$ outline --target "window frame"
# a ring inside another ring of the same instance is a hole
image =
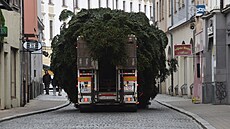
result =
[[[53,24],[54,24],[53,20],[49,20],[49,27],[50,33],[49,37],[50,35],[50,40],[54,39],[53,38]]]
[[[130,12],[134,11],[133,10],[133,2],[130,2]]]
[[[62,0],[62,6],[64,7],[68,6],[66,4],[66,0]]]
[[[123,11],[126,11],[126,1],[123,1]]]

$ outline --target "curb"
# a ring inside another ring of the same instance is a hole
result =
[[[14,115],[7,117],[5,117],[0,119],[0,123],[6,121],[11,120],[17,118],[28,116],[37,114],[42,113],[48,112],[60,109],[65,107],[69,105],[70,105],[71,102],[66,102],[65,104],[51,108],[41,110],[29,112],[20,114]]]
[[[165,106],[169,108],[177,111],[190,117],[194,120],[200,125],[201,125],[202,128],[207,129],[217,129],[214,127],[205,120],[200,117],[196,114],[189,112],[183,109],[179,108],[167,103],[157,100],[154,100],[160,104]]]

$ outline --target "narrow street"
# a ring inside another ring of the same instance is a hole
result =
[[[154,101],[153,100],[149,109],[143,110],[138,110],[138,112],[103,112],[85,113],[81,113],[72,105],[56,111],[34,115],[26,117],[19,118],[7,121],[1,123],[0,129],[77,129],[96,129],[94,128],[101,129],[159,129],[197,129],[202,127],[195,122],[195,121],[188,117],[171,109],[165,107],[161,105]]]

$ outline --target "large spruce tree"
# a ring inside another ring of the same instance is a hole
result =
[[[158,92],[156,85],[156,79],[164,81],[168,73],[166,66],[165,47],[167,46],[168,40],[164,32],[154,26],[149,24],[149,20],[144,13],[129,13],[119,10],[114,10],[102,8],[97,9],[82,10],[75,15],[67,11],[61,13],[60,20],[64,20],[71,16],[71,19],[67,25],[64,22],[61,29],[61,33],[54,38],[52,42],[52,46],[53,52],[51,56],[51,67],[58,79],[60,84],[67,93],[72,102],[77,102],[76,73],[76,42],[78,36],[83,36],[87,43],[89,48],[90,48],[93,59],[98,60],[109,54],[111,63],[118,65],[124,64],[126,56],[126,52],[124,50],[125,43],[129,34],[134,34],[137,39],[138,79],[138,83],[139,101],[141,105],[146,106],[149,100],[154,98]]]

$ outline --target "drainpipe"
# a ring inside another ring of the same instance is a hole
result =
[[[21,61],[20,59],[21,63],[21,85],[20,90],[22,91],[20,95],[21,99],[20,98],[21,103],[20,101],[20,106],[24,106],[26,103],[26,78],[24,73],[25,71],[25,58],[24,47],[23,49],[22,45],[20,45],[22,54],[21,55]],[[24,37],[24,0],[21,0],[21,43],[23,43]]]
[[[174,52],[173,45],[173,36],[171,30],[170,32],[170,28],[173,26],[174,22],[173,24],[173,0],[171,0],[171,26],[168,27],[168,34],[169,32],[171,39],[170,37],[171,47],[171,59],[173,59],[173,50]],[[173,74],[173,70],[169,72],[171,72],[171,95],[173,96],[174,81],[172,80],[174,79]]]

